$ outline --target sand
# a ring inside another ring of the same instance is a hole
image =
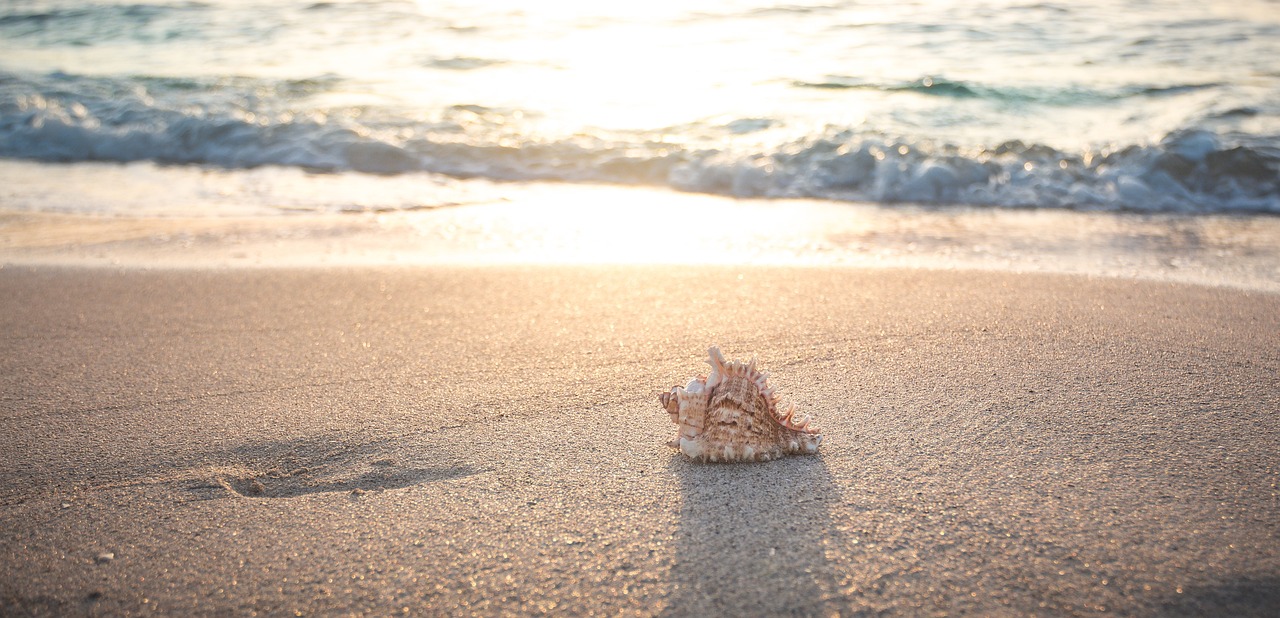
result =
[[[1255,291],[1114,278],[908,269],[623,266],[111,269],[10,265],[0,269],[0,615],[95,615],[554,614],[727,615],[989,614],[1274,615],[1280,610],[1280,296]],[[674,431],[655,394],[704,370],[705,348],[713,343],[733,358],[758,357],[782,391],[814,415],[827,437],[819,455],[756,465],[693,465],[663,445]]]
[[[0,264],[127,267],[240,268],[413,265],[418,266],[631,265],[832,266],[946,269],[1055,273],[1179,282],[1280,293],[1280,217],[1241,214],[1093,212],[1058,209],[1005,209],[899,204],[882,205],[814,200],[745,200],[633,187],[516,183],[487,188],[471,202],[394,211],[227,213],[180,202],[162,214],[93,211],[93,198],[106,190],[96,184],[86,196],[76,191],[84,183],[71,183],[64,200],[86,202],[88,207],[41,210],[42,193],[22,199],[0,195]]]

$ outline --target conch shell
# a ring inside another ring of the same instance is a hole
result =
[[[710,347],[709,352],[710,375],[690,380],[684,387],[676,386],[657,397],[678,428],[678,435],[668,445],[697,461],[728,462],[767,461],[787,455],[815,453],[823,440],[818,429],[809,426],[810,417],[797,417],[794,404],[784,404],[767,381],[767,374],[756,369],[755,358],[749,363],[727,362],[718,347]]]

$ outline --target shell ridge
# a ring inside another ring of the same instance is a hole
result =
[[[811,427],[812,415],[798,415],[795,402],[784,402],[768,380],[768,373],[760,370],[755,356],[749,362],[727,361],[717,346],[710,346],[706,362],[711,368],[710,374],[690,380],[684,388],[677,386],[658,397],[678,428],[677,437],[668,443],[693,460],[710,462],[767,461],[789,454],[815,454],[823,439],[816,427]]]

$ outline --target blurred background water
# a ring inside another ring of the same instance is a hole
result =
[[[359,196],[378,193],[378,208],[417,208],[460,201],[458,187],[506,181],[558,181],[650,186],[741,197],[1203,213],[1236,212],[1280,213],[1280,1],[1082,0],[1067,3],[1005,0],[780,3],[757,0],[650,0],[642,3],[383,0],[2,0],[0,9],[0,176],[27,188],[8,195],[11,206],[76,210],[75,200],[30,188],[52,177],[60,185],[88,164],[109,163],[137,184],[95,194],[97,209],[126,209],[156,198],[154,186],[170,186],[181,208],[211,208],[228,201],[269,209],[331,210],[366,205]]]

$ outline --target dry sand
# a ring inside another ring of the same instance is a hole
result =
[[[541,267],[125,270],[10,266],[0,269],[0,614],[316,615],[501,613],[719,615],[991,614],[1276,615],[1280,610],[1280,296],[1234,289],[1056,275],[837,268]],[[705,348],[715,342],[733,359],[757,355],[780,388],[814,415],[828,437],[819,455],[756,465],[693,465],[662,446],[674,431],[654,395],[704,369]]]

